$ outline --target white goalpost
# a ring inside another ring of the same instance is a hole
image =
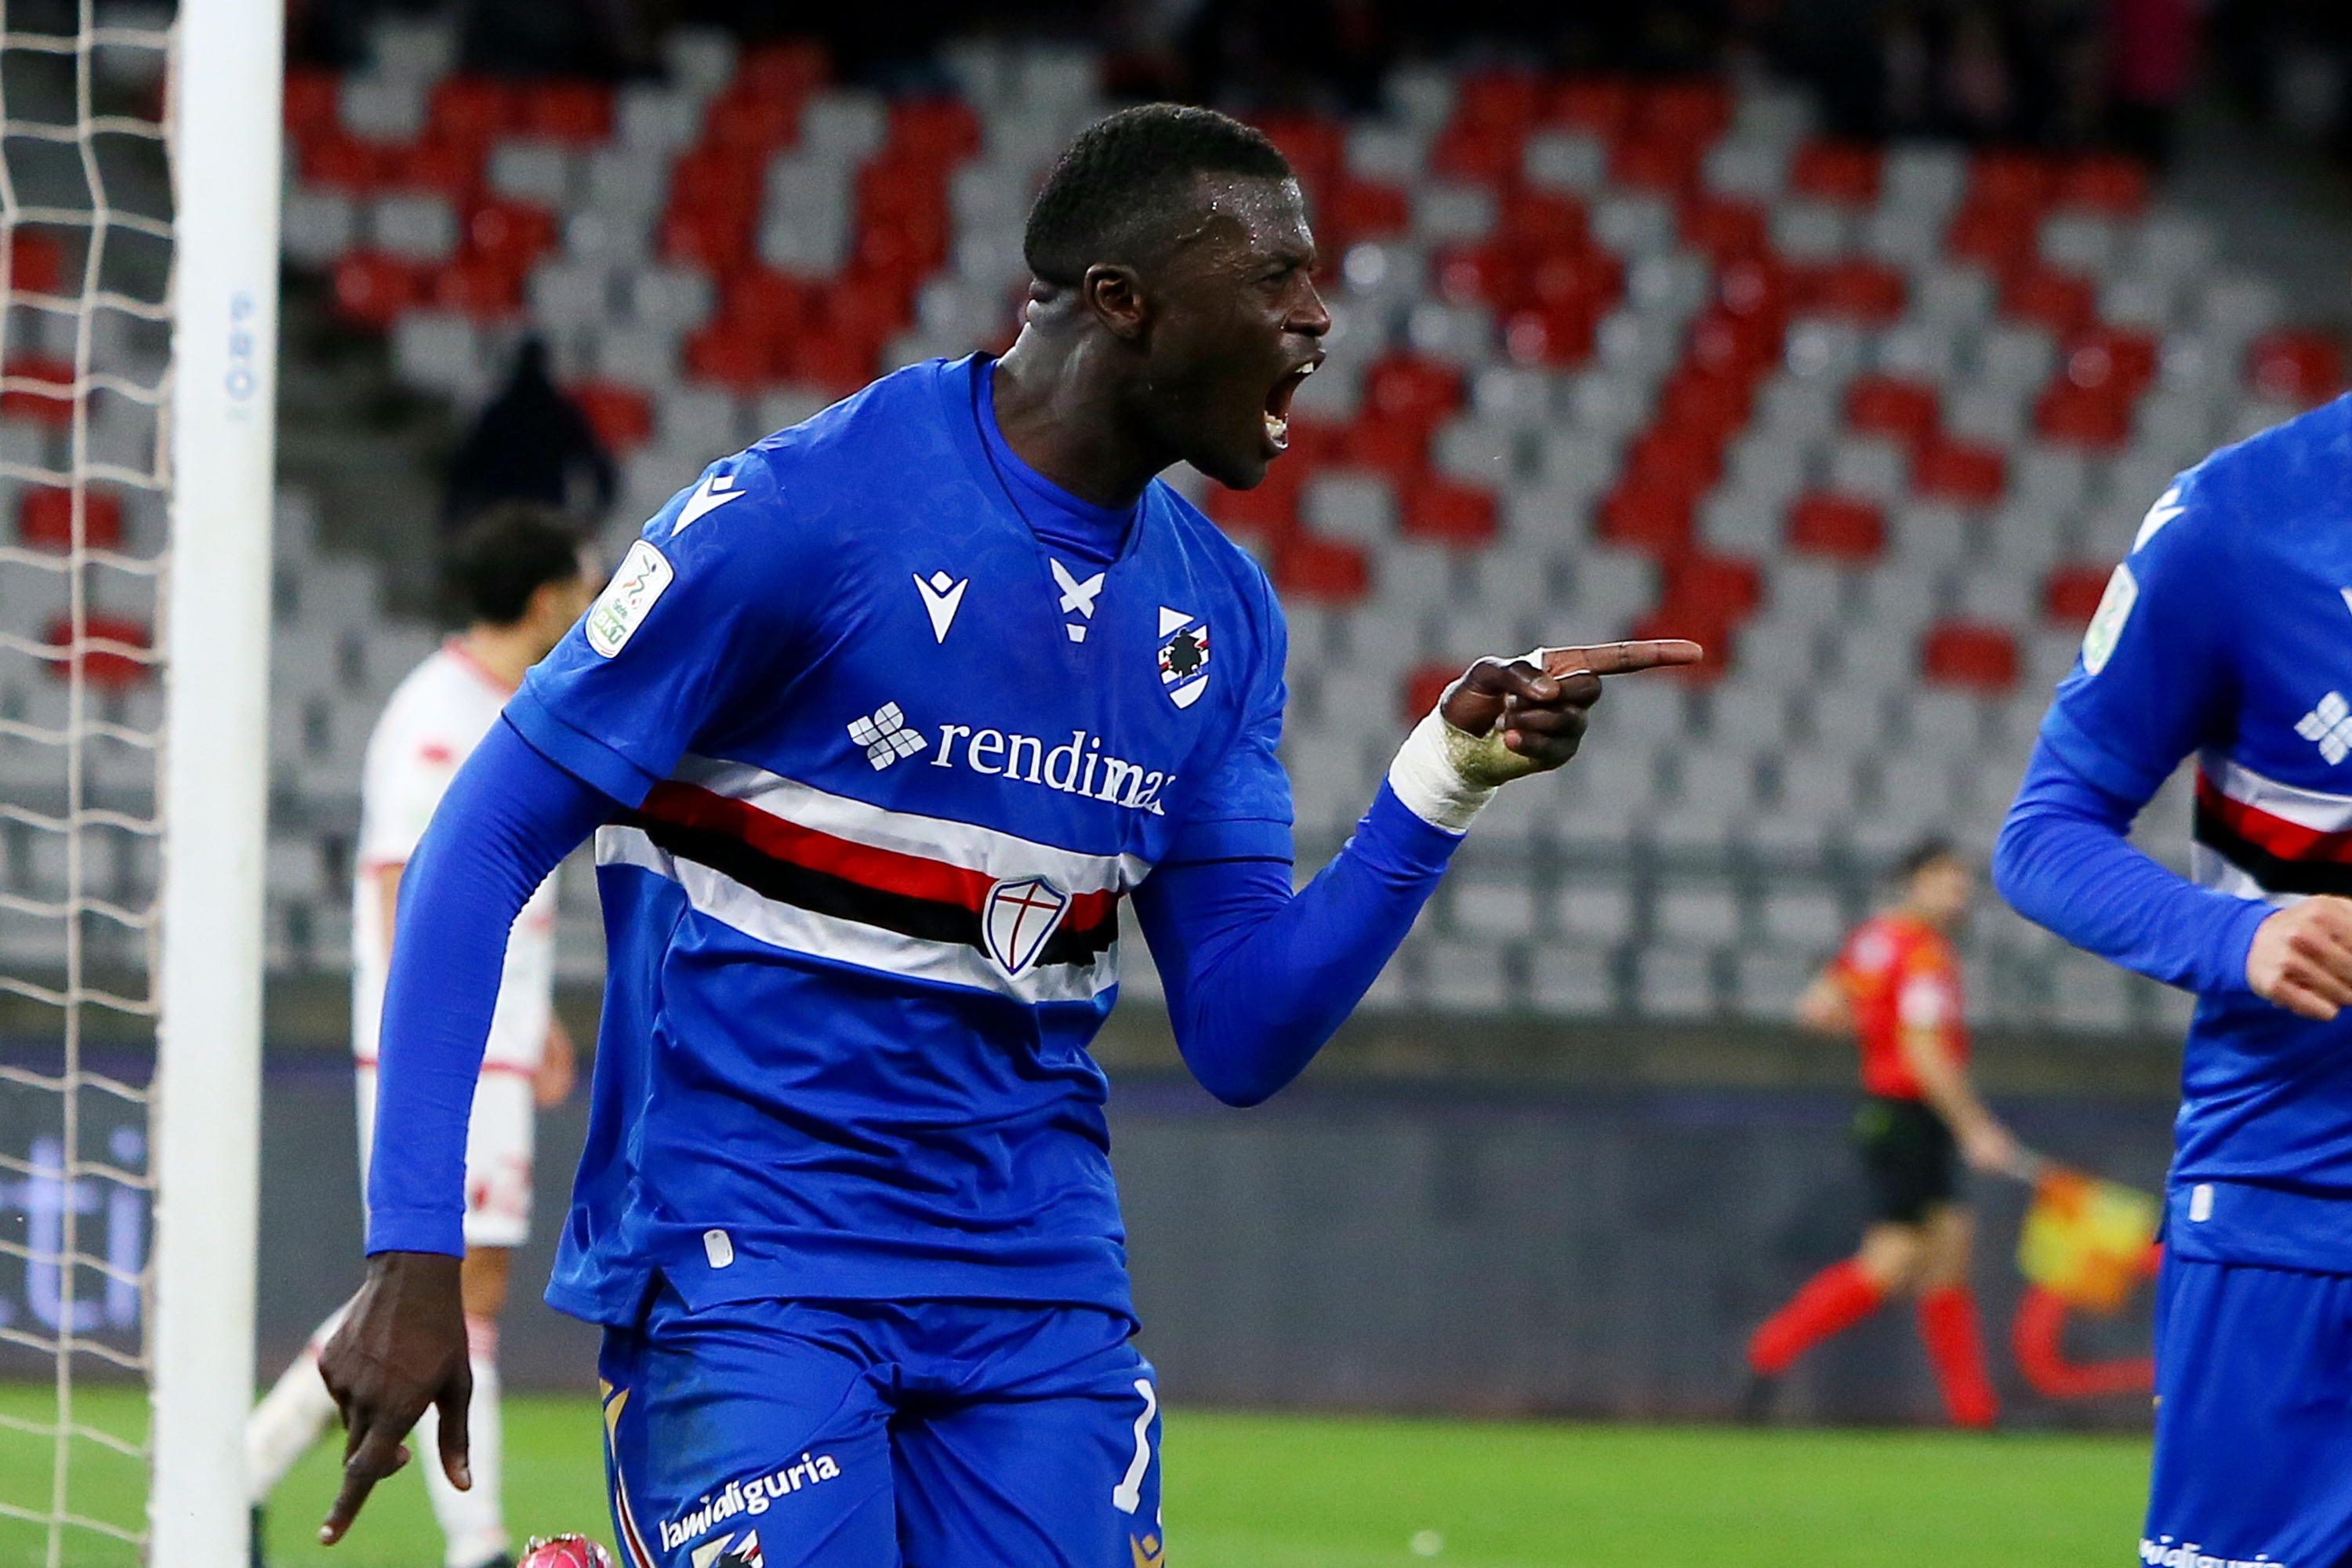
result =
[[[242,1430],[253,1393],[268,703],[268,700],[284,13],[280,0],[182,0],[171,113],[175,200],[172,420],[172,559],[163,617],[167,690],[162,797],[163,844],[154,1177],[156,1182],[150,1562],[173,1568],[241,1568],[248,1544]]]
[[[0,0],[0,1558],[61,1568],[143,1561],[173,1568],[244,1568],[248,1546],[241,1430],[253,1394],[280,132],[283,0],[179,0],[39,8]]]

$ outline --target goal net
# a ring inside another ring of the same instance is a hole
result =
[[[275,347],[279,21],[256,0],[114,5],[0,3],[0,1563],[87,1565],[149,1562],[224,1568],[245,1561],[240,1431],[251,1388],[270,456]]]

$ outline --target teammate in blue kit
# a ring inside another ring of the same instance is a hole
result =
[[[1254,486],[1286,444],[1288,405],[1328,331],[1297,186],[1269,142],[1219,114],[1156,105],[1111,116],[1074,142],[1036,201],[1025,240],[1034,281],[1023,335],[1003,359],[919,364],[710,469],[654,518],[594,608],[529,680],[453,785],[405,878],[383,1029],[367,1282],[322,1363],[350,1426],[344,1486],[321,1535],[339,1538],[424,1408],[440,1408],[443,1466],[463,1476],[467,1364],[456,1285],[464,1122],[507,925],[546,868],[593,831],[611,953],[587,1142],[549,1300],[604,1328],[604,1409],[615,1529],[633,1567],[1130,1567],[1160,1562],[1157,1394],[1135,1333],[1103,1109],[1108,1086],[1085,1048],[1116,995],[1118,902],[1132,896],[1191,1070],[1223,1100],[1256,1103],[1297,1074],[1381,969],[1494,787],[1572,756],[1604,674],[1696,659],[1689,643],[1620,645],[1477,663],[1404,744],[1349,847],[1294,897],[1287,783],[1276,760],[1285,658],[1281,613],[1260,570],[1153,475],[1181,458],[1230,486]]]
[[[2152,509],[2087,632],[2079,665],[2060,687],[1995,853],[1994,876],[2013,906],[2078,945],[2200,995],[2187,1044],[2158,1297],[2157,1443],[2142,1562],[2324,1568],[2352,1563],[2352,400],[2338,401],[2218,454],[2182,477]],[[2126,844],[2129,823],[2183,758],[2198,754],[2192,882],[2158,867]]]

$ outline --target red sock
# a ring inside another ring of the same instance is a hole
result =
[[[1949,1418],[1954,1425],[1966,1427],[1990,1427],[1998,1416],[1998,1400],[1989,1380],[1976,1306],[1971,1290],[1964,1285],[1942,1289],[1924,1295],[1917,1303],[1917,1326],[1934,1369]]]
[[[1808,1348],[1840,1332],[1870,1315],[1882,1302],[1885,1292],[1850,1258],[1824,1269],[1808,1281],[1784,1307],[1758,1329],[1748,1343],[1747,1357],[1750,1368],[1760,1374],[1776,1375],[1787,1370]]]

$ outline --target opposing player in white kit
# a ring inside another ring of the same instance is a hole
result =
[[[373,1131],[376,1046],[400,878],[452,776],[493,724],[525,672],[551,649],[585,609],[598,588],[570,525],[556,512],[519,504],[492,510],[456,542],[452,575],[472,619],[467,630],[423,661],[396,689],[373,733],[365,754],[361,836],[354,858],[352,1024],[362,1185]],[[433,1466],[425,1478],[446,1543],[446,1568],[487,1568],[509,1563],[499,1495],[496,1342],[512,1251],[529,1239],[535,1109],[562,1102],[573,1087],[573,1046],[552,1008],[555,879],[551,874],[524,909],[513,930],[467,1131],[462,1289],[474,1384],[473,1488],[461,1493]],[[324,1323],[248,1420],[247,1476],[256,1509],[335,1416],[335,1405],[317,1371],[318,1352],[341,1318],[340,1310]]]

